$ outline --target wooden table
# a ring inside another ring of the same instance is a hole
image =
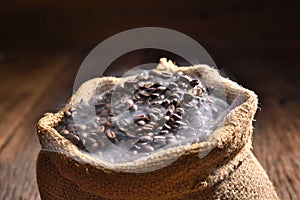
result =
[[[0,63],[0,169],[0,199],[12,200],[17,199],[27,199],[31,200],[40,199],[38,192],[35,175],[36,158],[40,147],[36,133],[35,125],[38,119],[47,111],[54,111],[60,108],[67,100],[71,94],[74,78],[80,64],[86,53],[85,51],[67,50],[41,52],[20,50],[5,54]],[[297,59],[298,50],[292,51],[296,54],[280,52],[280,56],[273,53],[270,48],[261,52],[257,49],[242,52],[238,49],[227,50],[216,56],[216,60],[222,64],[222,70],[229,71],[240,84],[255,91],[259,96],[260,100],[259,109],[256,116],[255,131],[253,140],[254,152],[272,180],[281,199],[300,199],[300,91],[299,87],[300,63]]]

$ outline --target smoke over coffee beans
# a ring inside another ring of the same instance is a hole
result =
[[[207,140],[210,134],[217,126],[216,120],[228,106],[226,102],[218,98],[211,95],[207,87],[200,77],[184,75],[180,72],[173,73],[154,70],[149,70],[128,78],[114,87],[110,90],[103,93],[97,90],[94,97],[88,101],[83,100],[79,103],[74,105],[68,110],[64,112],[64,117],[62,121],[56,128],[59,133],[83,151],[105,161],[112,163],[122,163],[132,161],[160,150],[180,145],[186,145]],[[74,124],[74,118],[79,119]],[[94,114],[92,117],[90,108]]]

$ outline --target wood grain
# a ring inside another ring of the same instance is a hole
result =
[[[73,54],[61,54],[56,55],[44,55],[37,60],[40,67],[35,68],[30,66],[30,60],[24,64],[32,71],[24,78],[27,87],[21,87],[16,91],[20,92],[29,90],[30,94],[27,99],[23,100],[22,98],[16,99],[6,99],[10,101],[18,102],[18,106],[3,113],[4,117],[6,115],[13,116],[4,118],[0,125],[2,132],[1,132],[0,171],[0,199],[40,199],[37,188],[35,177],[35,164],[38,151],[40,147],[36,134],[35,125],[39,117],[45,112],[50,109],[57,109],[57,105],[54,104],[59,98],[61,102],[65,102],[70,94],[72,80],[73,76],[61,76],[64,74],[74,75],[74,71],[70,73],[70,64]],[[20,64],[12,62],[13,65]],[[14,98],[19,98],[17,94]]]

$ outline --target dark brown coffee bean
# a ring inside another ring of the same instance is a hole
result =
[[[102,118],[102,120],[101,118],[99,123],[100,125],[111,126],[111,123],[106,119]]]
[[[72,143],[76,145],[78,145],[80,141],[80,140],[79,136],[75,135],[72,135],[71,138],[70,138]]]
[[[97,142],[96,139],[92,138],[93,137],[89,137],[85,139],[88,144],[92,144]]]
[[[166,121],[170,120],[170,116],[164,116],[165,121]]]
[[[147,133],[147,135],[151,137],[155,134],[153,132],[151,132]]]
[[[128,136],[130,138],[135,138],[137,136],[133,133],[128,131],[125,132],[126,136]]]
[[[191,102],[193,99],[193,95],[186,93],[185,93],[183,97],[183,100],[187,103]]]
[[[76,128],[74,124],[68,124],[67,127],[68,131],[71,132],[75,132],[76,130]]]
[[[199,80],[195,79],[195,80],[190,81],[190,85],[193,87],[194,87],[200,83]]]
[[[164,135],[169,133],[169,131],[167,130],[163,130],[159,132],[161,133],[160,134]]]
[[[88,137],[88,133],[84,132],[82,133],[81,134],[81,138],[87,138]]]
[[[69,111],[64,111],[64,116],[67,117],[67,118],[72,116],[72,113],[68,110]]]
[[[159,149],[160,148],[166,145],[167,141],[166,138],[162,138],[164,139],[157,139],[153,142],[157,143],[155,144],[158,145]]]
[[[171,126],[167,125],[169,124],[164,124],[163,128],[166,129],[171,130]]]
[[[182,126],[186,126],[188,125],[184,122],[179,120],[177,121],[175,121],[174,124]]]
[[[152,99],[158,98],[160,95],[157,93],[151,93],[151,95],[150,95]]]
[[[152,137],[148,136],[142,136],[144,137],[140,137],[138,142],[147,142],[152,140]]]
[[[162,72],[160,76],[161,78],[166,79],[173,77],[172,76],[172,74],[168,72]]]
[[[154,122],[158,120],[158,118],[155,114],[151,113],[149,113],[150,121],[154,121]]]
[[[141,120],[137,122],[138,125],[143,126],[147,123],[146,122],[142,120]]]
[[[160,94],[166,91],[167,88],[164,86],[161,86],[157,87],[154,91],[155,93],[159,93]]]
[[[150,71],[149,70],[149,75],[153,77],[158,77],[161,73],[162,72],[155,69]]]
[[[175,107],[179,107],[180,106],[180,102],[176,99],[175,98],[172,102]]]
[[[174,109],[175,111],[175,106],[173,104],[169,104],[168,107],[168,111],[170,111],[170,113],[173,113]]]
[[[191,79],[187,76],[181,76],[177,79],[179,80],[179,84],[185,83],[184,84],[191,82],[190,81],[189,79]]]
[[[138,108],[138,106],[134,104],[130,106],[129,109],[131,111],[136,111]]]
[[[106,132],[106,136],[110,139],[115,139],[116,137],[115,131],[114,133],[113,131],[108,129]]]
[[[184,109],[182,108],[176,108],[175,112],[179,114],[184,114]]]
[[[163,136],[159,135],[155,136],[152,138],[155,140],[162,140],[167,139]]]
[[[143,127],[146,127],[152,130],[154,129],[154,126],[151,124],[147,124]]]
[[[169,98],[172,94],[173,92],[168,89],[168,90],[165,91],[164,94],[166,98]]]
[[[174,113],[170,116],[176,120],[181,120],[183,118],[181,116],[175,113]]]
[[[152,88],[156,88],[162,86],[163,84],[163,83],[159,81],[154,83],[153,84],[151,87]]]
[[[152,146],[148,145],[143,145],[145,146],[141,146],[141,149],[146,151],[147,152],[151,152],[155,150]]]
[[[145,97],[149,97],[150,95],[150,93],[149,93],[144,90],[143,90],[139,92],[141,93],[140,94]]]
[[[171,83],[166,87],[169,89],[172,91],[174,91],[172,90],[178,88],[178,85],[175,83]]]
[[[124,82],[124,87],[130,89],[133,87],[134,84],[135,86],[136,82],[135,80],[126,80],[128,81]]]
[[[93,152],[97,151],[99,147],[99,144],[97,143],[93,143],[88,147],[88,151]]]
[[[105,130],[105,126],[101,125],[99,127],[99,132],[103,133]]]
[[[150,89],[150,88],[153,84],[153,82],[146,82],[144,85],[144,86],[146,89]]]
[[[177,138],[176,140],[175,136],[171,137],[167,137],[167,144],[174,143],[178,142],[177,141]]]
[[[142,129],[143,133],[145,130],[145,132],[149,132],[153,130],[153,128],[145,126],[143,126]]]
[[[64,136],[68,135],[69,133],[69,131],[65,129],[61,131],[60,134]]]
[[[78,126],[78,129],[81,131],[83,131],[87,129],[87,126],[83,124],[82,124]]]
[[[170,100],[166,99],[161,103],[161,105],[166,108],[169,106],[170,102]]]

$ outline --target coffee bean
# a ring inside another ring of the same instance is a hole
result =
[[[174,124],[182,126],[186,126],[188,125],[184,122],[179,120],[177,121],[175,121]]]
[[[130,105],[129,110],[132,111],[136,111],[138,108],[138,106],[134,104],[132,105]]]
[[[175,108],[174,104],[169,104],[168,106],[168,110],[172,113],[175,109]]]
[[[193,95],[186,93],[185,93],[183,97],[183,100],[187,103],[191,102],[193,99]]]
[[[150,128],[148,129],[153,130],[154,128],[155,127],[151,124],[147,124],[143,127]]]
[[[167,130],[163,130],[159,132],[161,133],[160,134],[164,135],[169,133],[169,131]]]
[[[70,138],[72,143],[76,145],[78,145],[80,141],[80,137],[76,135],[72,135],[71,138]]]
[[[174,89],[178,88],[178,85],[175,83],[171,83],[166,87],[171,90],[168,90],[168,91],[172,90],[173,92],[173,88]]]
[[[173,143],[176,143],[177,141],[178,140],[174,137],[175,138],[167,138],[167,142],[166,140],[167,144]]]
[[[172,76],[172,74],[168,72],[162,72],[160,75],[161,78],[166,79],[173,77]]]
[[[111,139],[117,138],[116,137],[116,136],[115,132],[112,131],[108,129],[106,132],[106,136]]]
[[[153,132],[149,132],[150,133],[146,133],[148,134],[146,135],[151,137],[155,134]]]
[[[176,120],[181,120],[183,118],[181,116],[175,113],[174,113],[170,116]]]
[[[142,131],[144,131],[148,132],[153,130],[153,128],[145,126],[143,126],[142,129]]]
[[[125,136],[128,136],[130,138],[135,138],[136,137],[134,133],[128,131],[124,133],[127,135]]]
[[[180,106],[180,102],[176,99],[175,100],[174,98],[172,102],[175,107],[179,107]]]
[[[150,93],[149,93],[144,90],[143,90],[139,92],[141,93],[140,94],[145,97],[149,97],[150,95]]]
[[[88,133],[84,132],[82,132],[81,135],[82,138],[87,138],[88,137]]]
[[[96,139],[92,138],[93,137],[89,137],[85,139],[87,143],[91,144],[96,143]]]
[[[162,82],[157,82],[153,83],[154,84],[150,87],[152,88],[156,88],[162,86]]]
[[[68,110],[66,111],[64,111],[64,116],[67,117],[67,118],[72,116],[72,113]]]
[[[176,108],[175,112],[179,114],[184,114],[184,109],[182,108]]]
[[[69,110],[71,113],[75,111],[77,109],[75,107],[71,107]]]
[[[152,137],[148,136],[144,136],[139,138],[139,142],[147,142],[152,140]]]
[[[165,100],[160,104],[164,107],[167,108],[169,106],[170,102],[171,101],[167,99]]]
[[[195,79],[195,80],[190,81],[190,85],[193,87],[194,87],[200,83],[199,80]]]
[[[158,118],[155,114],[151,113],[149,113],[150,121],[157,121],[158,119]]]
[[[141,120],[137,122],[138,125],[143,126],[147,123],[146,122],[142,120]]]
[[[148,145],[143,145],[145,146],[141,146],[141,150],[143,150],[147,152],[151,152],[155,150],[152,146]]]
[[[169,124],[164,124],[163,128],[169,130],[171,130],[171,126],[167,125]]]
[[[187,76],[180,76],[178,80],[179,80],[179,84],[185,83],[183,84],[189,83],[190,78]]]
[[[76,128],[74,124],[68,124],[67,127],[68,131],[71,132],[75,132],[76,130]]]
[[[105,126],[101,125],[99,126],[99,130],[102,134],[105,130]]]
[[[161,94],[166,91],[167,88],[163,86],[161,86],[157,87],[154,91],[156,93]]]
[[[65,129],[61,131],[60,130],[60,134],[64,136],[65,136],[69,134],[69,131]]]
[[[86,130],[87,126],[83,124],[82,124],[78,126],[78,128],[81,132],[82,131]]]
[[[88,147],[88,151],[93,152],[97,151],[99,147],[99,144],[98,143],[94,143],[92,144]]]
[[[167,139],[163,136],[159,135],[155,136],[152,138],[155,140],[160,140]]]

